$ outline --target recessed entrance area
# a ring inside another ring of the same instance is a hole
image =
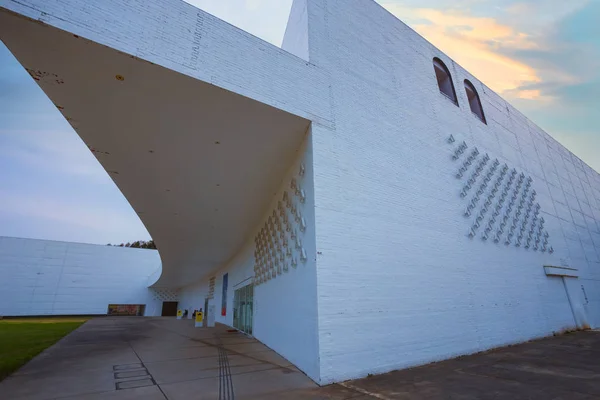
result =
[[[251,284],[238,289],[236,289],[234,293],[234,305],[233,324],[235,328],[251,336],[253,332],[253,284]]]
[[[162,311],[161,316],[176,316],[177,314],[177,310],[178,302],[163,302],[162,307]]]

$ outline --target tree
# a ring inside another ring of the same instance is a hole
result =
[[[148,240],[150,241],[136,241],[132,242],[122,243],[118,245],[113,245],[110,243],[106,245],[108,246],[125,247],[133,248],[148,249],[156,249],[156,246],[153,240]]]

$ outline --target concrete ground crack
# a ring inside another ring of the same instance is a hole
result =
[[[372,397],[383,400],[393,400],[389,398],[380,394],[370,392],[364,389],[355,386],[347,382],[341,382],[343,383],[338,383],[338,385],[345,387],[351,390],[353,390]]]

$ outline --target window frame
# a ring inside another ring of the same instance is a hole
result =
[[[467,79],[464,80],[465,91],[469,105],[471,113],[477,117],[480,121],[487,125],[487,121],[483,107],[481,101],[480,95],[471,81]],[[481,115],[474,111],[471,104],[471,100],[469,97],[469,91],[470,89],[473,93],[477,102]]]
[[[434,57],[433,60],[434,73],[436,78],[436,82],[438,86],[439,92],[443,95],[454,104],[459,107],[458,97],[456,91],[451,73],[445,63],[438,57]],[[443,91],[439,81],[437,71],[438,67],[442,69],[450,83],[450,88],[454,97],[453,98],[445,92]]]

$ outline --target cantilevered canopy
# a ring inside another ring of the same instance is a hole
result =
[[[0,38],[29,72],[90,148],[132,205],[156,242],[163,262],[163,273],[158,286],[183,286],[200,278],[229,260],[240,249],[264,213],[302,141],[310,121],[259,102],[27,18],[0,9]]]

